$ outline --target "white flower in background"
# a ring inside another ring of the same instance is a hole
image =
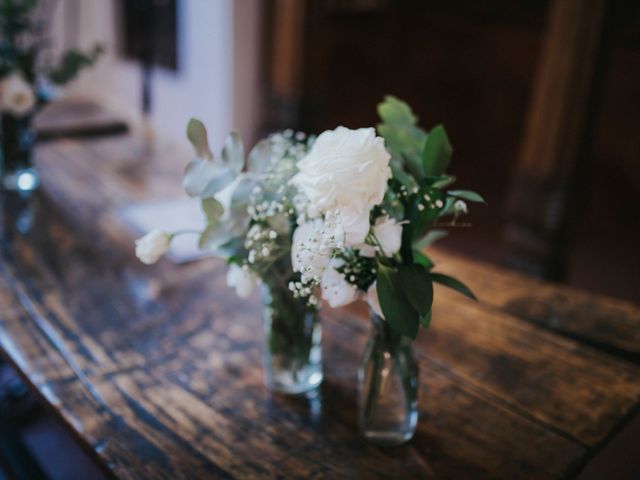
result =
[[[311,150],[298,164],[299,172],[290,180],[309,200],[309,216],[313,217],[331,211],[339,211],[348,245],[355,245],[363,242],[369,228],[369,213],[372,207],[380,203],[383,199],[391,172],[389,165],[390,155],[385,148],[384,141],[381,137],[376,136],[374,128],[365,128],[354,130],[342,127],[323,132],[316,140]]]
[[[468,212],[467,203],[462,200],[459,199],[454,202],[453,208],[454,206],[454,212],[457,214],[467,214]]]
[[[332,251],[332,245],[324,230],[324,223],[321,219],[316,219],[298,226],[293,235],[291,257],[293,270],[301,273],[302,282],[319,281],[325,269],[329,263]]]
[[[324,272],[320,284],[323,297],[329,304],[333,308],[345,306],[357,300],[359,296],[357,287],[347,282],[342,274],[335,269],[342,265],[344,261],[337,259],[332,259],[328,267]]]
[[[384,319],[384,316],[382,312],[378,297],[377,290],[377,282],[374,282],[367,291],[367,302],[370,307],[380,318]]]
[[[155,229],[135,241],[135,253],[142,263],[149,265],[156,263],[168,250],[171,242],[171,236],[165,232],[159,229]]]
[[[400,250],[402,241],[402,225],[398,223],[395,219],[387,216],[377,218],[373,229],[373,233],[380,245],[385,255],[392,256]]]
[[[230,287],[235,288],[237,296],[242,299],[246,299],[249,298],[258,284],[257,278],[249,270],[246,266],[241,267],[236,264],[231,264],[227,274],[227,285]]]
[[[34,108],[36,102],[36,98],[33,90],[20,74],[14,73],[0,81],[0,110],[18,116],[23,116],[29,112]]]

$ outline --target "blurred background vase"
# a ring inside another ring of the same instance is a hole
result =
[[[19,117],[6,113],[1,116],[1,147],[0,176],[2,180],[2,187],[9,192],[14,192],[23,196],[29,196],[36,190],[39,184],[39,178],[32,161],[36,137],[32,125],[32,116]]]
[[[322,366],[321,327],[318,309],[308,305],[306,299],[295,298],[286,281],[279,280],[279,277],[267,274],[262,285],[263,321],[265,339],[264,352],[264,373],[266,386],[276,393],[297,394],[311,391],[319,387],[323,378]]]
[[[414,435],[418,419],[418,367],[413,353],[411,340],[394,332],[382,318],[371,312],[372,328],[363,354],[358,372],[359,410],[359,423],[361,432],[368,441],[383,446],[399,445],[410,440]]]

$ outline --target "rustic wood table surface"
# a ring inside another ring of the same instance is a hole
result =
[[[119,478],[528,478],[560,478],[576,476],[635,414],[640,403],[640,310],[631,304],[533,280],[520,275],[438,251],[432,252],[440,269],[466,281],[481,299],[478,304],[437,287],[432,327],[415,342],[420,368],[420,423],[414,439],[406,445],[388,450],[369,445],[358,434],[356,420],[356,369],[369,326],[363,306],[323,313],[325,382],[316,396],[288,397],[271,394],[262,384],[260,306],[257,298],[241,302],[225,284],[225,265],[212,258],[177,266],[165,260],[152,267],[141,266],[133,256],[132,240],[137,236],[119,219],[118,208],[136,201],[180,196],[180,173],[188,158],[181,151],[159,144],[151,151],[127,135],[93,140],[61,140],[40,146],[36,160],[43,182],[33,233],[14,239],[0,261],[0,354],[13,364],[107,473]]]

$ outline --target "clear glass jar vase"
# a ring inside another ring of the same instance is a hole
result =
[[[35,191],[39,185],[39,178],[32,162],[32,156],[36,138],[32,125],[32,116],[17,117],[6,113],[0,117],[0,169],[1,189],[27,197]]]
[[[409,441],[414,435],[418,419],[418,367],[413,353],[411,340],[394,332],[382,318],[371,312],[372,328],[362,357],[358,373],[359,415],[359,425],[361,432],[368,441],[383,446],[395,446]]]
[[[265,339],[264,352],[264,370],[265,384],[274,392],[289,394],[298,394],[311,391],[319,387],[323,379],[322,364],[321,327],[318,309],[308,305],[305,299],[294,298],[286,283],[270,278],[264,280],[262,287],[263,321]]]

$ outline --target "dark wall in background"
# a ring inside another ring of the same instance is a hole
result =
[[[377,118],[375,106],[388,92],[409,101],[426,128],[444,122],[455,149],[452,172],[461,179],[458,185],[482,192],[490,206],[472,209],[473,230],[455,231],[447,243],[449,247],[490,261],[501,262],[504,245],[503,231],[507,196],[522,138],[524,123],[543,39],[548,2],[466,1],[447,2],[364,0],[322,0],[305,2],[300,38],[299,76],[293,94],[288,90],[279,105],[285,104],[287,113],[280,121],[314,133],[340,124],[351,127],[375,125]],[[614,3],[611,44],[597,123],[596,137],[589,159],[585,201],[577,219],[578,230],[571,253],[569,283],[640,302],[640,162],[640,3],[628,0]],[[267,77],[272,79],[281,68],[292,67],[267,52]],[[284,2],[271,1],[272,9]],[[275,48],[272,40],[266,48]]]

